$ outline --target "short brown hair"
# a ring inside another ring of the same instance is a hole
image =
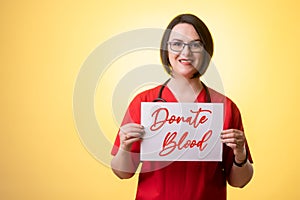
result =
[[[196,74],[194,74],[192,78],[200,77],[200,76],[204,74],[208,66],[212,56],[214,48],[213,41],[211,34],[209,30],[202,20],[200,20],[197,16],[190,14],[182,14],[177,16],[169,23],[163,35],[160,48],[160,54],[162,63],[164,67],[168,74],[172,75],[171,72],[172,72],[171,65],[169,61],[168,52],[168,42],[171,31],[175,25],[182,23],[186,23],[190,24],[194,27],[200,38],[203,43],[205,51],[204,52],[204,59],[202,65]]]

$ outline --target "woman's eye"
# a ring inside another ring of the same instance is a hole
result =
[[[174,42],[173,45],[176,46],[182,46],[182,43],[180,42]]]
[[[201,44],[199,43],[192,43],[191,46],[193,48],[200,48],[201,46]]]

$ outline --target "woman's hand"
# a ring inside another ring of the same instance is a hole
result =
[[[134,123],[130,123],[123,125],[120,129],[119,135],[120,139],[120,143],[121,149],[125,150],[126,151],[130,151],[132,144],[137,141],[141,140],[145,132],[144,133],[144,128],[142,125]]]
[[[246,140],[245,137],[244,132],[236,129],[229,129],[227,130],[223,130],[221,133],[221,141],[233,149],[233,154],[234,152],[236,162],[240,163],[244,161],[246,158],[246,153],[245,144]]]
[[[228,182],[231,186],[238,187],[244,187],[251,179],[253,175],[253,168],[249,161],[250,160],[247,160],[246,149],[245,145],[246,141],[245,137],[244,132],[236,129],[229,129],[227,130],[223,130],[221,133],[221,141],[227,145],[227,146],[231,147],[235,156],[235,159],[234,157],[236,163],[244,163],[245,159],[246,161],[246,162],[242,167],[233,165],[233,166],[236,166],[231,168],[230,174],[228,178]]]
[[[141,140],[144,133],[144,127],[139,124],[133,123],[129,123],[120,127],[119,135],[120,143],[120,147],[117,153],[113,158],[111,162],[111,167],[114,172],[119,178],[124,179],[130,178],[134,175],[136,171],[140,161],[139,158],[139,154],[137,153],[130,152],[132,144],[137,141]]]

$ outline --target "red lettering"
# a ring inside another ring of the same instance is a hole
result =
[[[154,118],[153,124],[150,127],[150,131],[154,131],[158,130],[164,126],[167,121],[169,125],[175,122],[175,123],[179,124],[181,122],[186,123],[196,128],[201,124],[204,124],[209,118],[208,119],[208,114],[212,114],[212,110],[207,110],[200,108],[199,109],[194,111],[190,109],[190,112],[195,115],[193,116],[189,116],[185,117],[183,116],[179,116],[171,115],[169,118],[169,110],[166,108],[159,108],[153,112],[151,116]]]
[[[196,144],[196,140],[192,140],[192,141],[190,145],[191,148],[195,146]]]
[[[178,149],[180,150],[184,148],[187,148],[186,145],[185,143],[182,147],[181,144],[185,142],[184,141],[188,134],[188,132],[185,132],[179,140],[178,143]]]
[[[177,132],[172,132],[174,133],[168,132],[165,138],[162,146],[162,150],[159,153],[160,156],[166,156],[172,153],[176,148],[179,150],[190,148],[198,147],[199,149],[199,151],[204,151],[207,146],[207,143],[210,138],[211,138],[212,134],[212,130],[210,130],[206,132],[198,142],[195,140],[185,140],[188,135],[188,132],[185,132],[179,139],[177,143],[175,140],[177,136]]]
[[[157,109],[157,110],[153,112],[152,116],[152,118],[154,114],[155,115],[153,124],[150,126],[150,130],[153,131],[155,131],[161,128],[165,123],[166,122],[169,115],[169,113],[168,109],[164,108],[161,108]],[[156,121],[158,120],[158,116],[159,116],[161,112],[162,112],[164,111],[163,115],[164,113],[165,115],[165,119],[160,121]]]
[[[202,151],[206,148],[207,144],[206,143],[203,147],[203,143],[208,141],[212,135],[212,130],[207,131],[204,135],[203,134],[202,140],[198,142],[197,147],[199,147],[199,150]]]
[[[176,143],[177,142],[173,141],[176,136],[177,136],[177,132],[173,132],[171,135],[171,131],[170,133],[169,131],[165,138],[163,144],[163,149],[159,154],[160,156],[164,156],[168,155],[174,151],[176,147]]]
[[[175,121],[177,121],[175,116],[173,114],[169,120],[168,119],[169,124],[171,124]]]
[[[204,124],[208,119],[206,115],[202,116],[198,122],[197,121],[198,117],[200,113],[207,112],[211,114],[213,112],[210,110],[202,110],[202,108],[198,108],[200,109],[198,111],[194,111],[190,110],[191,113],[196,113],[196,115],[194,119],[190,124],[191,125],[193,125],[195,129],[196,128],[201,124]]]

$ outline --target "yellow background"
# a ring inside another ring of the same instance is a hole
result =
[[[0,12],[0,65],[1,96],[0,143],[0,199],[6,200],[33,199],[39,200],[68,199],[133,199],[135,195],[137,178],[122,181],[117,179],[108,167],[101,164],[89,154],[79,139],[73,118],[72,98],[75,81],[83,62],[98,45],[117,34],[135,29],[148,27],[165,28],[170,20],[176,15],[185,12],[191,12],[203,19],[211,31],[215,42],[214,61],[222,78],[226,94],[237,103],[241,111],[248,140],[254,160],[255,173],[252,182],[243,189],[228,188],[228,199],[234,200],[263,199],[286,199],[293,200],[300,199],[299,146],[300,137],[299,118],[300,108],[299,79],[300,25],[300,7],[296,0],[248,1],[181,0],[151,1],[63,1],[30,1],[1,1]],[[112,132],[107,134],[114,139],[116,129],[112,127]]]

